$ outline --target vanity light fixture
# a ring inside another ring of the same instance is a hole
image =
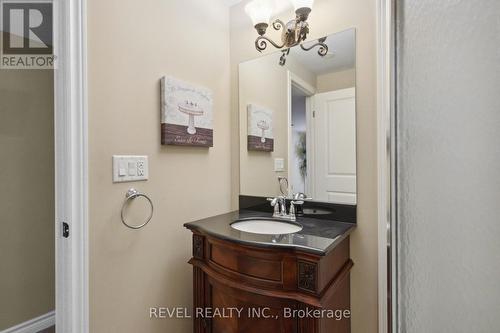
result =
[[[276,43],[265,35],[267,30],[272,13],[272,7],[269,0],[254,0],[245,5],[245,11],[250,17],[259,36],[254,43],[256,48],[260,53],[267,48],[268,42],[275,47],[282,50],[282,55],[280,58],[280,66],[285,65],[287,56],[290,52],[290,48],[299,45],[304,51],[308,51],[318,46],[318,54],[323,57],[328,54],[328,46],[325,42],[327,37],[319,38],[318,42],[308,47],[303,46],[301,43],[306,40],[309,30],[309,25],[307,21],[309,15],[312,10],[313,0],[291,0],[295,9],[296,17],[285,24],[282,20],[277,19],[272,22],[272,27],[277,31],[282,30],[281,39],[281,43]]]

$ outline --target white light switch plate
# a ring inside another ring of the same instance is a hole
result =
[[[148,166],[148,156],[118,155],[113,155],[113,182],[125,182],[140,181],[147,180],[149,175]]]
[[[284,171],[285,168],[284,163],[284,158],[275,158],[274,161],[274,171],[276,172],[280,172]]]

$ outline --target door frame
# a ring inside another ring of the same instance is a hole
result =
[[[88,242],[88,153],[87,96],[86,51],[86,0],[54,0],[54,14],[55,22],[54,47],[57,58],[57,67],[54,71],[55,139],[55,199],[56,205],[55,220],[56,290],[56,332],[73,333],[87,333],[89,329],[89,293]],[[70,233],[68,239],[62,236],[62,222],[69,223]]]
[[[308,95],[306,98],[306,150],[311,153],[310,147],[312,144],[311,139],[308,133],[312,133],[313,126],[312,117],[312,111],[313,107],[312,102],[312,98],[316,93],[316,88],[294,73],[287,69],[287,98],[288,104],[287,108],[288,112],[287,119],[287,138],[288,142],[287,173],[288,180],[290,181],[291,177],[292,153],[294,149],[291,144],[293,139],[292,126],[291,128],[292,120],[292,86],[294,85]],[[307,192],[311,189],[310,184],[311,182],[306,180],[305,185],[305,191]],[[314,157],[308,153],[307,157],[310,161],[314,161]],[[307,174],[311,175],[309,166],[312,163],[308,163]],[[313,193],[304,193],[309,196]]]
[[[378,199],[378,312],[379,332],[397,332],[399,327],[398,320],[398,282],[397,247],[396,174],[396,115],[395,100],[396,96],[395,79],[396,68],[395,53],[396,33],[395,22],[397,0],[377,0],[376,26],[377,78],[377,151]]]

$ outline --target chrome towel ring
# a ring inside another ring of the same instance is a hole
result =
[[[125,200],[122,206],[121,213],[121,219],[124,225],[132,229],[139,229],[145,226],[152,219],[154,208],[152,200],[146,195],[137,191],[136,189],[132,188],[127,191],[127,192],[125,196]],[[151,212],[149,216],[145,222],[141,224],[136,226],[128,224],[125,220],[124,215],[124,210],[127,204],[132,200],[139,197],[143,197],[148,200],[149,203],[151,207]]]

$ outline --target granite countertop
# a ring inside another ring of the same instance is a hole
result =
[[[283,235],[270,235],[250,233],[237,230],[231,227],[231,223],[237,220],[255,217],[268,218],[272,218],[272,214],[248,210],[240,210],[187,223],[183,224],[186,228],[204,233],[214,237],[249,245],[264,247],[282,247],[301,250],[302,251],[321,255],[325,255],[349,235],[356,228],[356,223],[350,223],[306,217],[298,217],[295,222],[303,226],[302,230],[296,233]]]

